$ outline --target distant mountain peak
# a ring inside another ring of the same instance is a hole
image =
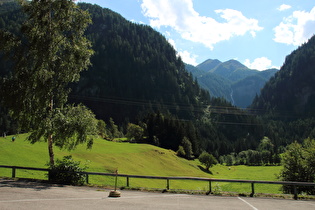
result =
[[[194,75],[197,79],[200,85],[204,88],[209,91],[212,97],[222,97],[229,101],[233,102],[233,104],[240,107],[245,108],[250,105],[255,96],[260,93],[260,90],[264,85],[278,70],[274,69],[271,69],[263,71],[254,70],[249,68],[237,60],[233,59],[223,62],[216,59],[209,59],[194,67],[190,65],[186,65],[186,69]]]
[[[248,67],[238,61],[234,59],[231,59],[227,61],[222,63],[222,65],[234,67],[232,68],[236,69],[249,69]]]
[[[217,70],[219,66],[224,66],[224,68],[233,69],[233,70],[240,69],[249,69],[248,67],[238,61],[234,59],[231,59],[227,61],[223,62],[217,59],[208,59],[196,66],[197,69],[207,72],[214,72],[216,68]]]
[[[212,70],[214,68],[222,63],[222,62],[217,59],[207,59],[207,60],[198,65],[197,64],[197,68],[203,71],[208,72]]]
[[[209,72],[211,72],[219,75],[225,78],[229,79],[234,82],[241,79],[246,77],[247,76],[254,74],[254,72],[252,71],[250,71],[250,69],[238,61],[233,59],[232,59],[218,65]],[[240,71],[244,72],[240,74]]]

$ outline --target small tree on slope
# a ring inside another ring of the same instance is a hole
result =
[[[198,158],[201,163],[206,166],[206,170],[209,170],[210,168],[211,167],[216,164],[217,164],[217,160],[216,159],[213,155],[206,152],[202,152],[199,157],[200,158]]]

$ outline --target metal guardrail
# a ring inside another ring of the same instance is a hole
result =
[[[71,172],[65,171],[63,172],[70,173],[78,173],[86,175],[86,183],[90,182],[89,181],[89,175],[113,176],[121,177],[125,177],[126,179],[126,186],[130,188],[130,178],[155,179],[166,180],[166,189],[169,190],[170,188],[170,180],[186,180],[201,181],[205,181],[209,183],[209,189],[208,194],[212,192],[212,182],[220,182],[243,183],[250,183],[251,185],[251,192],[250,196],[253,197],[255,193],[254,183],[263,184],[271,184],[286,185],[290,185],[294,187],[294,199],[298,198],[297,188],[295,187],[300,186],[311,186],[315,187],[315,183],[305,182],[298,182],[276,181],[269,181],[247,180],[242,180],[220,179],[209,178],[191,177],[174,177],[154,176],[134,175],[120,174],[112,173],[90,172]],[[0,165],[0,168],[11,168],[12,170],[12,178],[16,178],[16,170],[19,169],[30,170],[41,171],[45,171],[49,172],[50,170],[51,169],[44,168],[24,167],[18,166],[14,166]]]

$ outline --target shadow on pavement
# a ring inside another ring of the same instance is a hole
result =
[[[50,189],[52,187],[63,187],[63,185],[50,184],[46,181],[36,180],[24,179],[14,180],[0,179],[0,188],[4,187],[19,188],[28,188],[32,189],[37,190],[37,191]]]

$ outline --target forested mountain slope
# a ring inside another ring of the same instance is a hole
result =
[[[122,123],[127,119],[133,122],[139,115],[153,111],[160,110],[166,113],[170,113],[181,118],[190,120],[202,113],[198,108],[209,103],[209,93],[199,87],[191,75],[185,70],[185,66],[180,57],[177,57],[176,52],[163,36],[148,26],[133,23],[127,20],[120,15],[108,9],[102,8],[96,5],[82,3],[78,5],[83,9],[89,11],[92,17],[93,24],[91,24],[86,32],[87,37],[91,40],[95,53],[91,59],[92,65],[90,69],[82,74],[79,83],[71,85],[73,90],[70,96],[70,102],[82,102],[91,108],[100,119],[107,119],[112,116],[118,123]],[[20,33],[20,25],[26,18],[17,3],[4,3],[0,8],[0,29],[4,29],[14,34]],[[0,58],[0,76],[10,73],[10,63]]]
[[[253,75],[247,77],[233,84],[232,84],[231,88],[233,92],[232,94],[233,98],[234,105],[238,106],[236,107],[247,108],[252,102],[256,95],[259,95],[261,90],[269,79],[274,76],[274,74],[279,70],[275,69],[269,69],[264,71],[260,71]]]
[[[74,86],[71,96],[71,101],[77,102],[78,101],[83,102],[93,109],[98,116],[104,119],[110,116],[122,123],[127,116],[133,122],[139,113],[160,109],[173,114],[184,119],[191,119],[197,116],[199,110],[194,110],[194,108],[209,103],[209,94],[198,86],[190,74],[186,72],[185,67],[180,58],[176,56],[176,52],[163,36],[148,26],[133,23],[128,21],[118,14],[110,10],[101,8],[99,6],[81,3],[79,7],[90,12],[92,16],[93,25],[89,27],[86,33],[88,37],[92,42],[95,53],[91,60],[93,65],[90,70],[82,74],[80,82]]]
[[[231,94],[231,81],[222,77],[221,76],[211,72],[206,72],[206,69],[210,70],[205,66],[207,65],[204,66],[205,71],[197,67],[201,66],[199,65],[196,67],[188,64],[184,64],[186,65],[186,69],[187,71],[192,73],[192,74],[197,80],[201,87],[209,91],[210,95],[213,97],[219,97],[224,98],[229,101],[231,101],[230,92]]]
[[[260,95],[255,98],[251,107],[254,109],[261,110],[267,113],[272,117],[288,120],[295,120],[299,118],[308,118],[315,117],[315,35],[308,42],[304,44],[287,56],[284,64],[281,69],[263,88]]]

